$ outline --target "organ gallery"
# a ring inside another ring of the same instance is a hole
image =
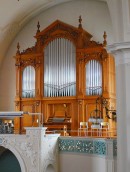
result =
[[[101,121],[104,121],[109,123],[110,128],[116,128],[116,122],[113,118],[113,113],[111,113],[112,108],[115,112],[116,107],[115,90],[115,64],[113,56],[107,52],[105,47],[107,42],[106,39],[106,34],[104,31],[103,39],[103,43],[96,42],[92,39],[92,35],[83,29],[81,16],[80,18],[78,27],[75,27],[58,20],[54,22],[46,28],[41,31],[39,21],[37,27],[37,31],[35,36],[36,42],[34,46],[25,50],[21,51],[20,46],[20,39],[17,48],[17,52],[15,57],[16,75],[16,88],[15,107],[16,111],[22,111],[31,113],[35,115],[24,114],[24,118],[15,118],[15,129],[19,132],[25,132],[24,127],[38,126],[39,122],[41,126],[48,127],[48,130],[57,129],[61,130],[65,127],[69,135],[73,135],[77,134],[69,131],[77,131],[81,122],[88,122],[88,126],[90,129],[94,122],[91,118],[100,118]],[[41,118],[40,119],[36,113],[41,114]],[[106,100],[105,109],[103,100]],[[96,110],[97,110],[95,114],[92,113]],[[108,111],[106,115],[106,107]]]

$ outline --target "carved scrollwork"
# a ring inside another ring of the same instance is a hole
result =
[[[19,150],[20,155],[24,160],[25,158],[26,163],[29,163],[30,167],[30,171],[37,171],[38,157],[38,153],[35,147],[35,145],[34,140],[29,137],[30,138],[24,137],[23,136],[22,142],[16,138],[12,137],[5,137],[4,140],[5,141],[1,144],[5,145],[3,146],[10,149],[11,147],[15,147],[16,150]]]
[[[74,42],[76,42],[76,41],[80,35],[80,33],[78,29],[77,28],[70,25],[64,23],[58,20],[57,21],[53,23],[51,27],[46,30],[42,32],[37,34],[36,36],[38,43],[39,41],[41,42],[41,46],[43,46],[47,43],[48,43],[49,40],[59,37],[63,37],[69,39]],[[58,30],[58,34],[57,32]],[[39,39],[40,37],[40,41]]]
[[[15,101],[15,105],[17,108],[20,104],[20,102],[19,101]]]
[[[82,105],[83,101],[82,100],[78,100],[78,104],[81,105]]]
[[[27,59],[16,60],[16,62],[15,66],[22,66],[23,67],[28,65],[32,65],[36,67],[38,67],[41,63],[41,62],[40,58],[35,59],[37,58],[29,58]]]
[[[57,22],[54,27],[53,27],[46,32],[46,33],[42,35],[43,39],[49,39],[47,38],[55,32],[55,31],[60,30],[66,32],[68,32],[73,38],[77,38],[79,36],[78,29],[76,32],[76,28],[70,27],[72,26],[68,27],[68,25],[63,23],[64,22],[56,21]]]
[[[36,101],[35,104],[37,106],[41,105],[40,104],[40,101]]]
[[[21,59],[18,57],[17,56],[15,66],[18,67],[22,66],[21,65]]]
[[[25,49],[27,50],[22,50],[24,51],[20,53],[21,55],[26,54],[36,53],[36,48],[37,47],[33,46],[29,48]]]
[[[101,61],[103,61],[108,57],[108,53],[107,55],[106,51],[93,51],[91,52],[80,52],[78,53],[79,61],[84,62],[82,61],[87,62],[89,60],[93,59]]]
[[[89,41],[88,44],[89,49],[90,48],[95,47],[101,47],[103,45],[98,42],[93,41]]]
[[[46,36],[48,35],[44,36],[46,37],[41,37],[41,38],[42,45],[49,44],[47,43],[51,40],[53,40],[57,38],[62,38],[60,37],[65,38],[67,39],[71,37],[70,33],[66,32],[63,33],[60,33],[53,35]],[[76,40],[74,37],[73,42],[76,42]],[[72,41],[72,40],[71,39],[71,41]]]
[[[104,49],[102,52],[101,57],[100,55],[101,60],[106,60],[108,57],[107,51]]]

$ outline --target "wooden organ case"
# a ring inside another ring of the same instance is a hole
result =
[[[88,121],[90,114],[95,108],[95,100],[101,95],[108,99],[111,105],[115,107],[115,71],[114,58],[109,54],[107,52],[105,48],[106,44],[106,34],[104,34],[104,40],[102,45],[92,40],[91,41],[92,35],[90,34],[82,28],[81,17],[79,19],[79,24],[78,28],[69,25],[58,20],[53,23],[41,32],[39,23],[38,21],[36,37],[36,44],[32,47],[20,52],[20,44],[17,45],[17,52],[15,57],[16,75],[16,88],[15,107],[16,111],[26,111],[34,113],[41,113],[43,117],[43,121],[44,125],[49,127],[53,125],[55,129],[59,126],[66,125],[68,130],[77,130],[79,126],[80,121]],[[24,132],[24,127],[36,126],[38,125],[37,121],[38,119],[37,115],[30,116],[25,114],[23,118],[15,118],[15,130]],[[104,115],[103,114],[103,119],[107,120]]]

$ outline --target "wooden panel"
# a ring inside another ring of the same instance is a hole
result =
[[[89,103],[87,104],[86,105],[86,109],[87,113],[86,116],[86,121],[88,121],[91,113],[94,109],[95,111],[95,103]],[[91,127],[91,123],[88,123],[88,126]]]
[[[60,117],[64,117],[65,119],[66,115],[66,112],[61,110],[62,111],[55,111],[54,116],[60,118]]]
[[[27,114],[26,115],[25,113],[23,118],[21,118],[21,131],[24,132],[25,131],[24,127],[32,127],[35,121],[35,117]],[[25,112],[31,112],[29,113],[34,112],[33,109],[34,109],[34,105],[30,104],[25,105],[27,104],[23,105],[22,107],[22,110]]]

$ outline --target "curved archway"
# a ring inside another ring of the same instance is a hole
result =
[[[11,159],[11,157],[13,157],[14,163],[17,167],[17,169],[19,169],[19,171],[17,170],[16,172],[25,172],[27,171],[26,168],[25,164],[22,158],[18,152],[12,147],[7,147],[9,146],[4,147],[3,145],[1,146],[0,147],[0,148],[5,149],[5,153],[6,153],[5,158],[5,160],[8,160],[9,156],[7,159],[6,155],[8,155],[9,154]],[[15,172],[15,171],[16,170],[12,170],[9,168],[10,171],[9,172],[11,171]],[[6,161],[6,165],[7,167],[7,163]],[[2,155],[1,153],[0,158]],[[12,160],[11,163],[12,165]],[[1,164],[0,166],[1,168]],[[7,154],[6,152],[7,151]]]
[[[0,147],[0,170],[2,171],[11,172],[9,171],[17,172],[21,172],[21,168],[17,158],[16,157],[10,150],[5,148],[1,146]]]
[[[49,164],[46,169],[46,172],[55,172],[55,170],[52,164]]]

